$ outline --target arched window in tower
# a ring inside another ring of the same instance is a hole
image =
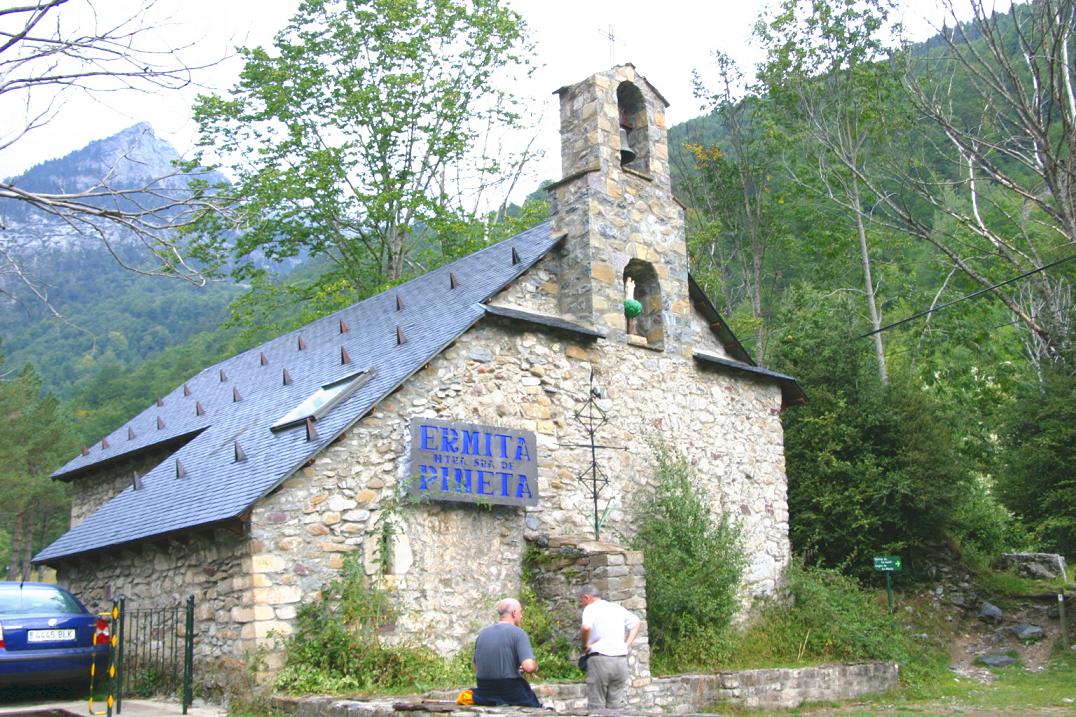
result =
[[[663,347],[664,333],[661,289],[655,269],[651,263],[637,259],[632,259],[625,268],[623,275],[625,291],[625,317],[628,334],[645,338],[648,345],[657,348]]]
[[[646,106],[642,93],[636,85],[628,81],[624,81],[617,87],[617,98],[619,110],[621,165],[639,172],[647,172],[649,165],[649,131]]]

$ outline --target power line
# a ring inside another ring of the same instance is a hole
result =
[[[930,308],[857,337],[858,338],[866,338],[900,325],[944,309],[962,301],[976,297],[1045,270],[1061,264],[1076,258],[1076,253],[1034,269],[1004,281],[963,296],[941,305]]]

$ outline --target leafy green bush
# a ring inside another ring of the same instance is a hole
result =
[[[894,616],[889,615],[884,604],[862,589],[855,580],[832,570],[806,567],[795,561],[785,573],[785,584],[780,594],[760,608],[749,626],[732,637],[737,648],[728,654],[729,667],[744,668],[803,665],[837,661],[875,660],[899,662],[905,682],[919,683],[928,677],[945,671],[948,655],[944,647],[911,637]]]
[[[841,325],[856,312],[842,297],[825,297],[806,291],[789,311],[797,318],[796,327],[783,332],[774,349],[775,368],[796,376],[811,394],[809,402],[783,414],[792,550],[809,562],[866,578],[871,574],[873,555],[902,554],[906,576],[923,569],[928,555],[955,530],[955,517],[973,481],[972,469],[959,451],[958,417],[951,415],[949,407],[906,375],[891,370],[888,386],[881,382],[868,343],[838,340],[842,334],[855,334],[855,324]]]
[[[955,507],[951,536],[957,544],[964,559],[972,564],[985,564],[1001,553],[1014,550],[1024,546],[1027,540],[1021,525],[999,501],[985,478],[978,478],[969,482],[963,501]]]
[[[378,632],[394,619],[385,595],[368,585],[358,560],[349,556],[339,577],[324,585],[321,598],[301,605],[297,613],[295,633],[285,642],[285,664],[277,679],[277,688],[294,693],[326,692],[330,693],[378,691],[383,692],[418,691],[464,684],[471,679],[470,660],[464,654],[445,660],[428,648],[409,646],[387,646],[382,643]]]
[[[528,571],[524,565],[523,584],[519,599],[525,609],[523,627],[529,635],[539,668],[539,675],[542,680],[554,681],[563,680],[580,680],[585,677],[571,657],[577,648],[564,634],[557,631],[554,616],[550,609],[539,601],[528,581]]]
[[[736,595],[746,564],[746,558],[740,547],[740,528],[723,515],[715,519],[704,500],[685,459],[655,441],[656,470],[654,489],[639,496],[635,519],[639,527],[633,546],[643,552],[647,575],[647,610],[649,637],[655,670],[670,671],[713,663],[713,657],[724,650],[723,637],[739,607]]]

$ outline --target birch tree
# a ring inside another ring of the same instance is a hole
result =
[[[818,194],[846,210],[859,254],[865,299],[872,331],[877,369],[883,385],[889,380],[881,327],[882,321],[868,228],[871,222],[871,194],[860,178],[877,159],[876,149],[884,126],[882,114],[895,111],[900,79],[889,62],[881,36],[888,28],[892,4],[891,0],[784,0],[771,18],[758,24],[757,33],[768,53],[760,74],[771,96],[797,122],[802,141],[794,143],[795,151],[809,154],[786,160],[786,167],[798,186]]]
[[[898,164],[886,182],[856,170],[856,175],[884,204],[892,224],[934,247],[960,273],[996,297],[1026,331],[1026,352],[1034,363],[1063,360],[1072,344],[1073,318],[1072,286],[1076,265],[1076,166],[1072,163],[1076,140],[1076,105],[1072,51],[1076,33],[1076,4],[1071,0],[1042,0],[1013,4],[1010,14],[997,14],[980,0],[967,0],[972,19],[960,23],[957,5],[944,0],[950,24],[941,30],[942,48],[922,55],[906,83],[927,128],[916,132],[924,153]]]
[[[727,313],[732,314],[744,300],[749,305],[754,343],[754,359],[760,363],[765,361],[768,334],[767,311],[764,298],[766,254],[774,232],[769,181],[772,177],[773,148],[768,140],[765,113],[758,110],[760,98],[748,95],[743,85],[743,76],[735,62],[725,53],[715,52],[716,88],[708,87],[698,72],[694,75],[695,95],[708,103],[722,122],[726,133],[723,147],[690,144],[686,147],[695,162],[682,185],[692,208],[689,216],[692,250],[700,277],[719,276],[717,291],[722,298]]]

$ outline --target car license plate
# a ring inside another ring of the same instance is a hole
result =
[[[49,629],[47,630],[29,630],[27,633],[27,641],[31,643],[46,642],[71,641],[75,639],[75,629]]]

